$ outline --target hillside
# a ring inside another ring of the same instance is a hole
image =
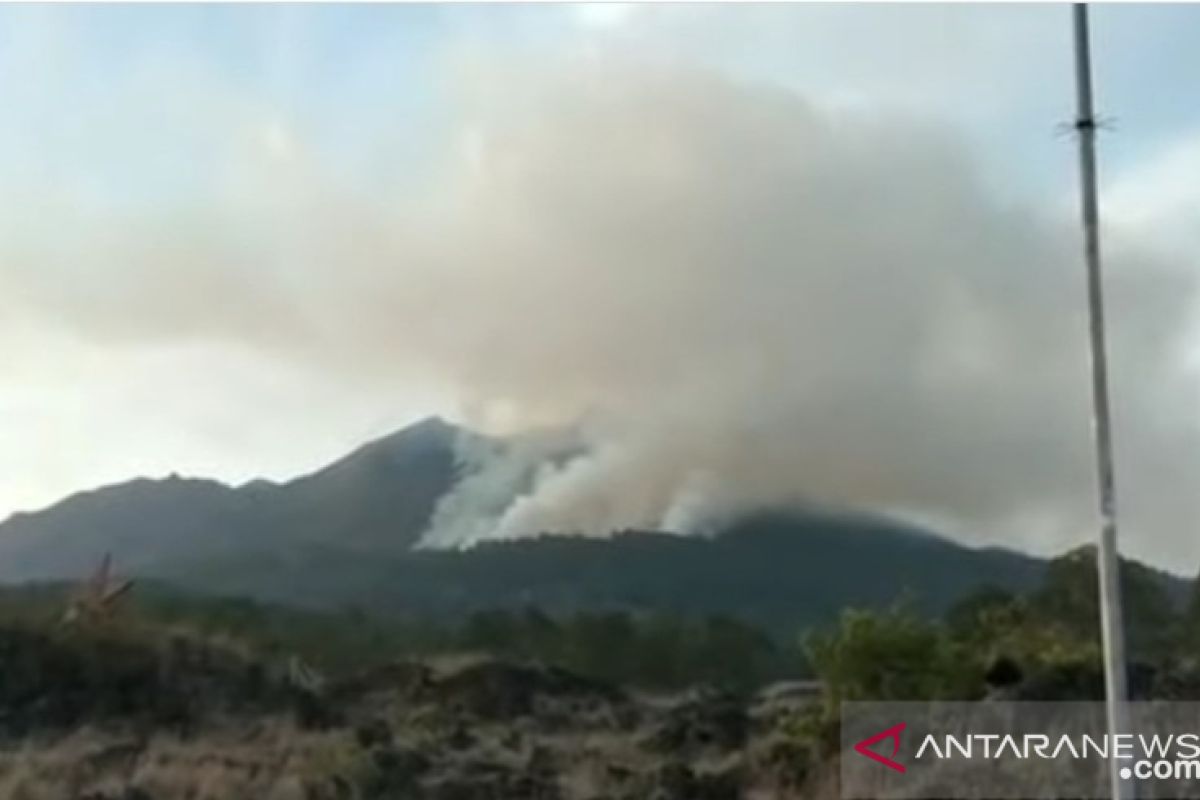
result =
[[[732,617],[783,635],[828,622],[845,606],[879,608],[906,594],[922,612],[937,613],[982,583],[1020,592],[1038,581],[1045,562],[1010,551],[969,548],[884,518],[798,509],[751,514],[710,537],[685,537],[656,531],[626,531],[604,540],[559,535],[484,544],[462,551],[416,550],[413,546],[427,527],[438,503],[459,479],[455,453],[463,437],[483,438],[432,418],[368,444],[312,474],[281,484],[257,481],[236,488],[200,479],[139,480],[78,494],[38,513],[17,515],[0,525],[0,581],[78,579],[108,551],[125,574],[162,579],[194,591],[326,609],[349,608],[393,616],[460,617],[479,610],[536,607],[563,614],[592,610],[629,610]]]
[[[197,797],[338,800],[345,798],[588,800],[595,797],[732,800],[753,789],[792,798],[804,763],[789,764],[782,725],[791,705],[767,695],[738,697],[708,690],[651,698],[552,667],[480,657],[429,661],[402,660],[316,685],[299,683],[284,663],[202,640],[155,634],[81,633],[66,635],[0,625],[0,665],[7,679],[0,687],[0,743],[22,741],[21,748],[0,747],[0,797],[54,800],[183,800]]]
[[[908,593],[920,609],[936,613],[984,582],[1020,591],[1039,580],[1045,562],[1007,551],[970,549],[880,520],[852,517],[774,514],[750,518],[709,539],[650,532],[623,532],[607,540],[562,536],[483,544],[466,551],[419,551],[389,558],[365,557],[353,551],[329,547],[247,551],[235,558],[162,567],[161,577],[196,590],[251,595],[278,602],[324,607],[356,606],[365,610],[423,616],[461,615],[477,610],[531,606],[563,613],[589,609],[631,609],[731,616],[774,631],[789,632],[830,620],[844,606],[881,607]]]
[[[427,526],[436,502],[455,483],[454,446],[459,430],[435,417],[363,446],[339,460],[311,474],[282,484],[257,481],[235,488],[214,481],[173,476],[160,480],[140,479],[74,495],[40,512],[15,515],[0,525],[0,581],[74,577],[89,570],[108,551],[126,569],[145,575],[163,564],[236,556],[252,548],[282,549],[321,543],[378,554],[397,554],[411,547]]]
[[[1104,691],[1095,640],[1095,564],[1092,552],[1082,549],[1052,562],[1039,585],[1023,595],[981,591],[940,620],[922,619],[900,605],[882,612],[847,611],[835,625],[804,640],[805,672],[693,673],[662,684],[650,672],[674,655],[698,665],[729,669],[758,637],[729,623],[679,627],[652,620],[648,626],[616,614],[555,620],[535,614],[481,616],[442,639],[413,640],[414,630],[379,626],[359,615],[304,612],[234,601],[184,597],[142,584],[111,617],[63,626],[49,613],[62,599],[61,585],[0,592],[0,797],[60,800],[184,800],[188,798],[499,800],[822,798],[837,796],[839,700],[1096,700]],[[1200,639],[1200,605],[1173,611],[1155,575],[1128,564],[1124,575],[1133,629],[1155,634],[1156,642],[1132,640],[1130,693],[1138,700],[1194,701],[1200,694],[1195,645]],[[608,672],[615,660],[641,666],[626,674]]]

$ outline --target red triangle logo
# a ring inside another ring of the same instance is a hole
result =
[[[853,748],[856,752],[889,768],[902,773],[906,772],[906,767],[892,759],[897,755],[900,745],[900,734],[906,727],[906,723],[902,722],[855,744]],[[868,748],[886,739],[891,739],[893,743],[893,750],[891,758],[884,756]]]

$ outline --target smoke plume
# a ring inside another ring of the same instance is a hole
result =
[[[430,385],[453,396],[465,421],[494,434],[557,425],[580,437],[582,455],[553,459],[543,446],[461,453],[468,476],[439,510],[426,542],[445,545],[554,530],[596,535],[631,526],[693,531],[758,505],[803,503],[868,508],[929,522],[961,538],[1051,550],[1089,536],[1093,513],[1085,307],[1075,221],[1056,199],[1042,207],[1017,207],[996,199],[953,130],[904,115],[825,110],[788,91],[737,83],[701,71],[631,68],[601,60],[530,74],[466,74],[455,97],[455,136],[425,172],[384,200],[352,190],[298,139],[272,135],[266,157],[248,139],[205,210],[133,219],[75,219],[60,209],[60,223],[78,231],[79,257],[104,265],[66,282],[44,278],[36,263],[63,254],[23,250],[30,268],[5,275],[28,305],[96,338],[121,344],[222,338],[366,387]],[[1135,550],[1190,559],[1200,453],[1186,335],[1194,307],[1194,275],[1146,249],[1136,230],[1107,229],[1113,373],[1123,509]]]

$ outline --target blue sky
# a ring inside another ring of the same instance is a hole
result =
[[[537,60],[603,47],[637,60],[684,62],[794,89],[810,97],[893,106],[931,115],[965,131],[996,179],[1018,192],[1057,190],[1071,178],[1071,163],[1054,127],[1072,113],[1068,6],[1051,5],[973,6],[904,5],[772,6],[665,6],[624,10],[627,6],[282,5],[6,7],[0,9],[0,98],[11,113],[0,163],[6,175],[35,180],[83,172],[104,183],[105,203],[163,190],[195,191],[213,146],[157,124],[187,126],[186,97],[169,97],[171,79],[230,94],[294,125],[359,181],[373,168],[355,155],[384,136],[406,136],[393,150],[399,170],[420,169],[455,120],[446,93],[448,62],[472,51]],[[1117,127],[1104,141],[1105,171],[1120,174],[1191,134],[1200,123],[1190,79],[1200,65],[1190,34],[1200,19],[1200,9],[1185,5],[1111,5],[1093,9],[1100,105]],[[134,161],[140,173],[130,182],[128,169]]]
[[[683,266],[713,278],[714,297],[739,297],[737,258],[763,259],[761,282],[796,288],[777,271],[807,240],[740,213],[791,201],[826,222],[806,235],[821,246],[813,270],[900,250],[915,260],[956,257],[985,240],[1006,257],[947,304],[979,309],[976,321],[946,320],[987,340],[988,301],[970,294],[986,284],[1027,304],[1041,285],[1021,271],[1074,240],[1075,152],[1056,127],[1073,116],[1069,6],[1063,5],[344,5],[0,6],[0,356],[9,376],[0,392],[0,514],[42,506],[78,489],[171,470],[234,481],[294,475],[432,411],[498,430],[570,422],[597,412],[631,438],[670,392],[701,385],[723,399],[722,418],[696,418],[706,430],[748,413],[726,386],[711,387],[657,319],[670,318],[680,297],[707,307]],[[1153,305],[1189,296],[1200,211],[1199,7],[1184,5],[1101,5],[1092,9],[1099,107],[1116,125],[1101,140],[1106,209],[1117,253],[1149,254],[1176,278],[1127,291],[1164,323],[1131,332],[1128,353],[1171,360],[1162,385],[1172,387],[1195,348],[1194,315]],[[1194,488],[1200,468],[1160,443],[1192,434],[1195,385],[1151,399],[1129,388],[1129,457]],[[882,470],[862,500],[996,539],[1016,523],[997,523],[994,499],[964,482],[955,497]],[[711,477],[678,466],[687,451],[720,478],[730,453],[680,448],[672,425],[647,434],[677,449],[637,457],[673,472],[637,514],[663,517]],[[664,344],[643,363],[603,349],[608,336],[586,305],[553,311],[556,296],[592,285],[591,304],[648,327]],[[828,235],[827,208],[795,196],[785,176],[814,181],[814,196],[846,197],[911,230]],[[1013,496],[1014,519],[1040,532],[1021,545],[1058,547],[1086,502]],[[761,321],[769,291],[720,323],[751,326],[748,343],[778,336],[782,324]],[[703,326],[690,331],[732,374],[748,368],[745,353]],[[498,344],[536,321],[560,347]],[[1144,553],[1193,557],[1171,534],[1146,535]],[[1163,499],[1135,487],[1133,505],[1146,529],[1166,525],[1149,510]],[[859,309],[835,276],[802,289]],[[774,500],[805,487],[756,486],[728,501]],[[956,361],[998,369],[1010,344]],[[692,217],[722,207],[721,234]],[[972,213],[939,229],[959,196]],[[1033,245],[1019,231],[1040,226],[1059,231]],[[857,501],[834,482],[824,489],[836,501]],[[1071,439],[1065,472],[1087,451]],[[496,314],[514,286],[529,292]],[[573,520],[563,509],[539,506],[552,519]],[[928,317],[914,308],[894,330]],[[1172,420],[1157,431],[1136,414]],[[830,368],[829,381],[862,382]],[[845,358],[873,357],[866,344]]]

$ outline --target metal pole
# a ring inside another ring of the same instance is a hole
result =
[[[1124,638],[1117,544],[1116,501],[1106,353],[1106,344],[1098,215],[1095,139],[1096,124],[1093,105],[1087,4],[1078,2],[1074,7],[1074,23],[1077,99],[1076,130],[1078,134],[1082,216],[1087,274],[1093,406],[1093,420],[1100,516],[1100,531],[1097,552],[1102,641],[1106,696],[1107,727],[1110,735],[1129,732]],[[1109,758],[1112,800],[1128,800],[1134,795],[1132,779],[1121,776],[1116,758]]]

